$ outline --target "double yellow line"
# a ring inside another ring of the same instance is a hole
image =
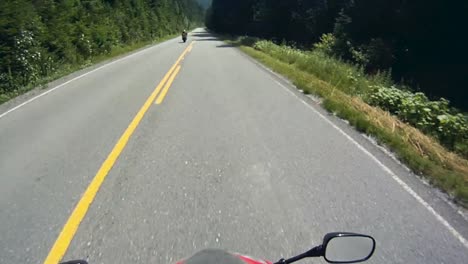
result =
[[[155,93],[156,95],[162,90],[155,102],[157,104],[161,104],[165,97],[175,78],[179,72],[181,67],[180,62],[185,58],[186,54],[190,52],[191,51],[193,47],[194,41],[192,41],[190,45],[187,47],[164,77],[157,87],[156,86]]]
[[[64,226],[43,264],[57,264],[62,259],[68,248],[81,222],[84,218],[90,206],[106,177],[120,155],[134,132],[144,116],[154,101],[158,104],[162,103],[171,85],[181,68],[180,64],[188,52],[192,51],[193,41],[184,51],[166,74],[162,80],[147,99],[116,144],[102,165],[89,185]]]

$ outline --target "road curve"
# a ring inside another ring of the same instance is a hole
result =
[[[465,263],[468,258],[468,248],[463,243],[468,236],[468,221],[442,199],[443,195],[427,186],[365,138],[297,92],[287,83],[255,63],[235,48],[220,41],[204,30],[198,29],[189,36],[191,44],[174,39],[136,53],[90,72],[0,117],[0,263],[43,263],[75,207],[124,132],[161,81],[170,79],[168,86],[161,85],[158,95],[166,94],[157,104],[152,100],[108,173],[65,254],[65,259],[86,258],[92,263],[173,263],[204,248],[221,248],[274,260],[297,253],[319,242],[325,233],[333,231],[353,231],[373,235],[377,241],[377,251],[369,263]],[[179,69],[171,78],[169,69]]]

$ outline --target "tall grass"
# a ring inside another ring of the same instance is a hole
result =
[[[289,46],[281,45],[277,45],[270,41],[263,40],[256,42],[253,46],[254,48],[280,60],[285,63],[292,64],[299,69],[312,74],[350,95],[364,95],[368,94],[374,85],[386,85],[390,86],[392,83],[389,72],[379,72],[372,76],[366,76],[362,67],[346,63],[338,59],[327,55],[322,52],[316,50],[308,51],[299,50]]]

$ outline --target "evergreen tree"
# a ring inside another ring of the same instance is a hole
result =
[[[110,52],[113,47],[126,45],[149,40],[178,32],[201,22],[203,15],[203,9],[193,0],[31,0],[2,0],[0,4],[0,94],[10,93],[43,77],[51,74],[57,69],[66,65],[72,65],[81,64],[92,57],[101,54]]]

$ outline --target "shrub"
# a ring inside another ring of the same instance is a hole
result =
[[[254,45],[255,43],[259,41],[259,39],[255,37],[245,36],[241,37],[240,37],[238,41],[241,45],[249,46],[250,47]]]
[[[324,53],[330,56],[332,56],[334,53],[334,49],[336,41],[336,40],[335,36],[331,33],[326,33],[328,34],[324,34],[320,37],[320,41],[318,43],[314,44],[314,49]]]
[[[372,38],[367,45],[364,45],[362,49],[367,58],[367,63],[365,64],[366,68],[372,72],[378,69],[387,69],[391,67],[393,63],[394,59],[394,52],[392,47],[381,38]]]
[[[311,51],[304,51],[285,45],[277,45],[269,41],[259,41],[254,44],[254,48],[265,53],[275,57],[284,62],[290,64],[294,64],[300,69],[313,74],[319,78],[330,83],[349,94],[358,95],[362,95],[366,94],[369,87],[369,80],[365,76],[363,69],[359,67],[345,63],[338,59],[329,56],[319,50],[315,49]]]
[[[389,88],[381,86],[374,86],[374,91],[368,98],[367,102],[372,105],[377,106],[396,115],[402,120],[412,125],[426,133],[435,137],[444,145],[450,149],[462,154],[464,157],[468,157],[468,118],[454,109],[449,107],[449,101],[444,99],[436,101],[430,101],[422,92],[414,93],[398,89],[394,87]]]
[[[347,45],[352,62],[353,61],[358,64],[364,66],[367,72],[374,73],[381,69],[388,69],[392,66],[394,59],[393,52],[394,54],[393,48],[387,43],[380,38],[372,38],[367,44],[363,44],[358,46],[354,46],[348,41]]]
[[[399,111],[402,104],[404,98],[410,96],[410,93],[398,89],[394,87],[388,88],[381,86],[376,85],[371,87],[375,90],[370,96],[368,101],[370,104],[378,106],[383,109],[388,111],[391,113],[395,114]]]

